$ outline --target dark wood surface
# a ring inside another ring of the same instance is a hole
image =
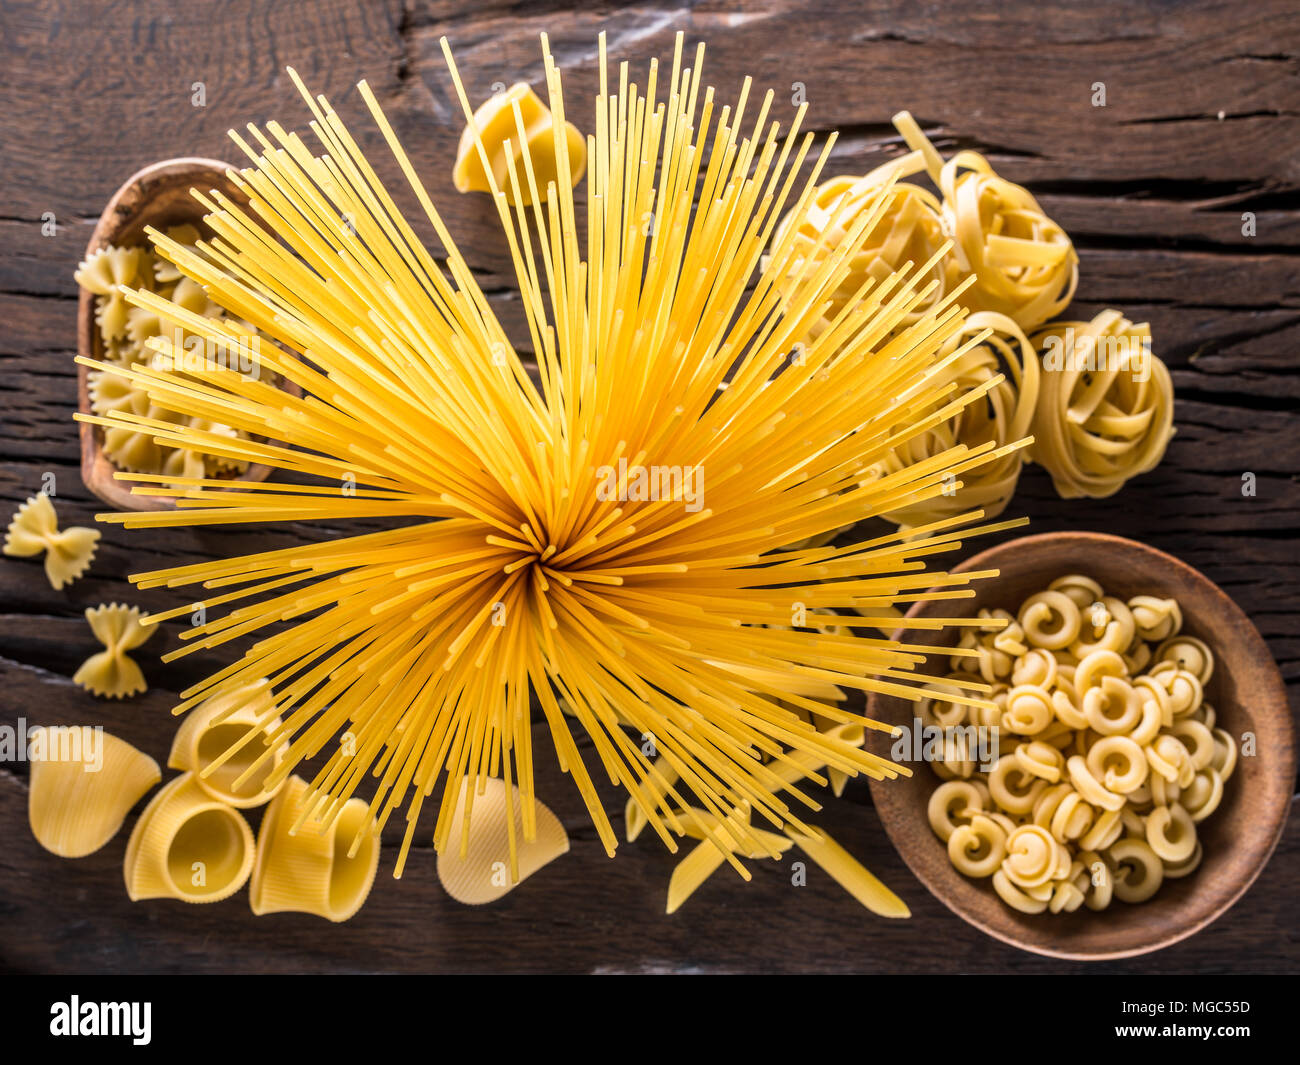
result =
[[[88,524],[98,508],[79,481],[76,426],[76,290],[71,275],[104,203],[126,177],[152,160],[185,154],[235,158],[224,131],[252,120],[301,125],[306,114],[282,68],[291,63],[350,119],[386,176],[394,173],[350,86],[364,76],[374,87],[507,328],[523,336],[491,204],[453,192],[450,167],[461,125],[437,43],[447,33],[476,102],[497,82],[538,81],[543,29],[564,69],[571,116],[584,126],[595,81],[596,32],[608,30],[610,55],[641,69],[651,55],[668,56],[676,29],[708,42],[707,77],[729,99],[746,72],[787,102],[794,82],[803,82],[814,128],[843,130],[830,172],[861,172],[901,150],[888,116],[907,106],[944,149],[977,147],[1010,179],[1027,184],[1080,247],[1079,318],[1108,305],[1151,323],[1157,351],[1174,372],[1178,434],[1162,466],[1108,501],[1057,501],[1043,472],[1029,469],[1010,512],[1030,515],[1034,532],[1079,527],[1133,536],[1182,558],[1220,584],[1261,630],[1286,677],[1293,711],[1300,703],[1300,575],[1293,538],[1300,519],[1297,344],[1300,339],[1300,17],[1292,0],[1251,3],[942,4],[785,2],[588,5],[577,15],[558,5],[496,2],[283,3],[142,0],[113,3],[6,3],[0,15],[0,461],[0,500],[8,514],[53,472],[63,522]],[[1090,966],[1021,954],[968,927],[928,895],[893,852],[858,781],[818,821],[909,902],[911,921],[877,920],[813,868],[806,887],[792,888],[787,864],[756,863],[750,885],[721,872],[670,919],[662,911],[674,858],[648,837],[606,859],[570,782],[556,771],[539,737],[539,790],[571,831],[572,851],[491,909],[466,910],[441,894],[428,847],[414,857],[402,882],[382,875],[365,910],[344,927],[292,915],[252,918],[243,895],[210,907],[127,902],[120,872],[126,832],[93,857],[68,863],[39,850],[26,827],[26,766],[0,765],[0,968],[15,971],[774,971],[1295,971],[1300,965],[1293,901],[1300,868],[1300,823],[1293,817],[1264,876],[1227,915],[1193,938],[1149,958]],[[50,590],[37,561],[0,559],[0,714],[5,722],[100,724],[163,760],[171,737],[170,695],[220,659],[164,667],[156,656],[178,641],[174,626],[140,650],[151,692],[121,704],[92,699],[69,680],[94,643],[81,611],[114,599],[153,608],[177,605],[167,593],[135,593],[123,575],[163,565],[316,540],[340,530],[289,526],[271,531],[201,529],[154,534],[107,528],[91,573],[61,593]],[[1107,107],[1091,106],[1095,82],[1106,82]],[[1242,212],[1256,215],[1256,236],[1242,236]],[[206,107],[191,105],[194,82],[206,84]],[[1257,495],[1242,496],[1242,474],[1255,474]],[[40,232],[47,211],[58,220],[55,236]]]

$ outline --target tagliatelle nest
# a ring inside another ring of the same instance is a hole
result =
[[[611,92],[601,38],[601,79],[586,179],[587,229],[577,227],[560,76],[542,39],[558,178],[541,196],[528,153],[507,153],[510,198],[494,178],[491,191],[512,256],[541,384],[535,386],[366,84],[359,89],[446,254],[439,262],[420,242],[329,103],[305,93],[324,155],[273,123],[241,144],[253,163],[236,177],[251,206],[200,192],[215,238],[193,249],[155,233],[157,248],[226,310],[276,340],[258,350],[259,380],[223,367],[119,369],[166,410],[241,430],[250,440],[123,411],[88,420],[146,427],[167,444],[271,466],[295,476],[254,485],[199,478],[169,490],[167,475],[137,477],[142,492],[179,498],[177,510],[104,516],[131,526],[393,519],[386,530],[135,576],[141,586],[199,587],[206,615],[173,658],[259,634],[242,658],[184,693],[179,709],[265,678],[283,723],[266,740],[270,787],[319,754],[310,806],[331,815],[373,774],[370,811],[381,825],[405,806],[400,872],[426,800],[437,809],[430,828],[439,850],[464,847],[475,794],[490,775],[521,789],[523,837],[536,834],[532,724],[540,712],[610,854],[616,841],[576,734],[587,733],[606,776],[627,790],[671,850],[685,819],[710,838],[725,821],[749,854],[773,852],[748,826],[766,823],[817,836],[787,803],[782,768],[798,753],[845,774],[895,775],[901,769],[810,721],[864,723],[836,699],[794,694],[808,684],[915,695],[918,649],[868,635],[901,602],[962,596],[973,575],[924,572],[924,560],[955,543],[976,510],[897,536],[790,551],[785,546],[942,493],[946,478],[981,466],[995,446],[956,447],[864,485],[859,471],[959,412],[966,401],[940,386],[940,349],[962,329],[962,312],[949,298],[929,303],[910,278],[868,276],[816,338],[810,335],[888,206],[888,183],[814,268],[792,269],[793,239],[769,242],[784,212],[807,212],[832,138],[800,184],[812,137],[771,122],[772,96],[723,108],[700,80],[703,47],[683,70],[680,38],[668,80],[643,97],[623,68]],[[128,297],[221,348],[235,339],[231,327],[139,290]],[[646,470],[669,490],[634,499],[620,471],[611,487],[605,470]],[[647,733],[676,778],[667,782],[641,750]],[[801,613],[843,612],[837,626],[791,623]],[[301,398],[266,382],[273,373],[300,385]],[[192,601],[150,620],[194,613]],[[467,118],[472,109],[446,53]],[[680,485],[703,486],[696,508]],[[970,690],[949,698],[981,703]]]

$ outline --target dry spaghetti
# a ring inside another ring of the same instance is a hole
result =
[[[903,600],[964,597],[974,574],[925,573],[924,562],[968,534],[978,509],[912,531],[833,547],[785,550],[785,545],[940,494],[945,479],[999,460],[1017,445],[962,444],[865,485],[859,470],[964,409],[937,371],[964,358],[973,342],[939,353],[962,328],[962,309],[920,277],[869,277],[815,339],[809,333],[888,206],[888,182],[829,254],[793,268],[794,238],[775,242],[769,267],[749,285],[782,212],[793,202],[797,232],[834,139],[798,183],[812,140],[771,120],[771,93],[751,112],[748,82],[735,106],[720,107],[700,79],[703,45],[685,68],[680,36],[666,83],[654,62],[643,90],[622,64],[612,87],[600,39],[600,87],[588,151],[585,231],[577,225],[560,76],[542,37],[557,177],[541,196],[529,151],[506,154],[509,197],[475,141],[510,250],[541,383],[535,387],[368,86],[359,89],[446,256],[438,262],[423,245],[334,109],[302,87],[322,153],[276,123],[235,138],[253,164],[234,176],[250,207],[200,192],[214,237],[193,249],[155,232],[157,249],[228,312],[276,341],[254,352],[262,376],[237,374],[213,357],[181,374],[163,364],[117,368],[164,410],[241,430],[246,439],[124,410],[85,420],[147,429],[159,443],[274,467],[287,476],[258,484],[122,474],[139,492],[176,498],[175,510],[103,516],[133,527],[391,518],[392,528],[247,556],[169,567],[132,578],[143,587],[198,587],[205,614],[170,658],[210,651],[249,634],[256,640],[240,659],[183,693],[177,712],[265,678],[274,697],[265,751],[248,766],[271,789],[311,757],[321,756],[301,816],[335,817],[368,774],[376,779],[367,814],[381,827],[402,807],[407,824],[396,872],[400,875],[426,801],[437,808],[432,837],[441,852],[466,851],[475,798],[493,777],[523,794],[520,832],[507,818],[509,863],[517,878],[520,840],[535,837],[533,699],[609,853],[617,843],[576,735],[588,735],[606,776],[629,792],[670,850],[687,824],[739,820],[734,840],[746,854],[772,851],[747,825],[766,823],[817,838],[786,801],[781,769],[795,753],[844,773],[890,777],[903,770],[806,720],[873,724],[833,700],[790,693],[798,680],[916,697],[921,648],[857,633]],[[142,288],[127,298],[204,338],[217,354],[240,335],[232,321],[195,315]],[[632,487],[645,471],[676,471],[678,490],[646,495]],[[794,608],[843,613],[838,626],[789,625]],[[641,750],[647,734],[673,772],[668,779]],[[692,471],[703,494],[695,507],[680,489]],[[274,373],[301,387],[299,398],[264,380]],[[977,684],[950,697],[959,704],[982,703]],[[469,118],[469,101],[444,43],[457,94]],[[194,613],[191,601],[151,621]]]

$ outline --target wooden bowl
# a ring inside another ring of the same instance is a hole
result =
[[[1281,676],[1257,630],[1227,595],[1200,573],[1171,556],[1131,540],[1089,532],[1064,532],[1022,537],[986,551],[955,567],[955,571],[997,569],[1001,576],[975,582],[975,599],[960,601],[960,612],[973,615],[982,607],[1016,610],[1023,599],[1068,573],[1085,573],[1121,599],[1147,594],[1178,599],[1184,616],[1183,631],[1204,640],[1215,654],[1215,667],[1204,696],[1215,708],[1219,723],[1240,741],[1244,732],[1254,733],[1257,754],[1240,757],[1219,808],[1196,827],[1205,852],[1201,866],[1187,877],[1165,881],[1150,901],[1132,905],[1116,900],[1101,913],[1084,908],[1072,914],[1026,915],[1011,909],[994,893],[990,880],[970,880],[956,871],[927,820],[927,801],[940,780],[927,764],[912,764],[913,777],[871,782],[873,801],[891,840],[911,870],[941,902],[966,921],[1008,944],[1039,954],[1078,960],[1116,959],[1154,951],[1188,937],[1221,915],[1244,893],[1261,871],[1281,836],[1296,777],[1293,725]],[[874,693],[869,700],[869,715],[880,721],[912,727],[914,703]],[[951,646],[959,633],[901,629],[896,638],[915,643]],[[916,603],[906,617],[942,617],[958,603]],[[930,655],[921,670],[932,675],[948,673],[946,655]],[[891,741],[885,733],[870,734],[872,750],[888,758]]]
[[[147,245],[146,226],[162,228],[188,223],[201,227],[205,209],[191,194],[190,189],[218,189],[240,203],[245,199],[226,174],[230,164],[203,158],[178,158],[155,163],[137,172],[118,189],[103,211],[86,248],[87,256],[107,245]],[[133,495],[130,482],[114,480],[117,468],[103,451],[103,429],[84,421],[80,425],[81,467],[83,481],[89,490],[114,509],[139,511],[171,509],[175,504],[172,499]],[[95,295],[83,289],[80,293],[78,315],[78,353],[86,357],[103,358],[102,338],[95,321]],[[79,409],[84,415],[91,412],[89,389],[90,368],[79,364],[78,383]],[[264,481],[272,467],[256,463],[241,474],[232,476],[231,481]]]

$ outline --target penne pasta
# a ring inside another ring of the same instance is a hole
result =
[[[910,918],[910,911],[904,902],[841,846],[823,832],[821,838],[789,830],[788,835],[801,850],[865,907],[880,916],[891,918]]]

